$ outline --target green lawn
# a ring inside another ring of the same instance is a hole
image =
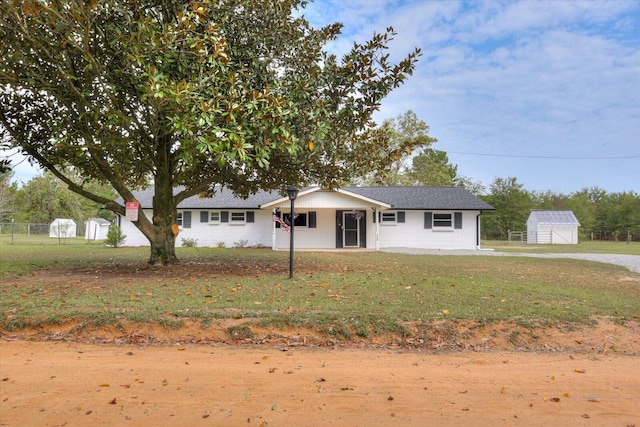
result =
[[[483,241],[481,245],[485,248],[492,248],[497,251],[514,252],[545,253],[581,253],[614,254],[621,254],[640,255],[640,242],[633,242],[593,241],[586,241],[571,245],[564,245],[558,244],[554,245],[548,244],[521,244],[517,242],[510,243],[506,241]]]
[[[129,322],[156,323],[178,328],[185,319],[197,319],[206,325],[220,318],[244,319],[251,324],[275,327],[305,327],[346,338],[357,336],[367,337],[386,332],[402,333],[406,322],[442,319],[493,321],[508,320],[527,325],[580,322],[590,322],[594,316],[609,316],[621,322],[640,317],[640,275],[616,266],[577,260],[511,257],[406,255],[371,252],[298,252],[295,256],[295,278],[288,279],[288,252],[257,249],[178,248],[181,265],[166,267],[146,267],[148,248],[109,248],[99,245],[64,245],[60,246],[4,245],[0,247],[0,327],[6,330],[70,322],[96,326]]]

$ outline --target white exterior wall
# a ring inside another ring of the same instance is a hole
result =
[[[180,231],[176,239],[176,247],[182,246],[182,239],[197,239],[197,247],[215,247],[222,241],[226,247],[233,247],[234,243],[246,240],[246,246],[260,246],[272,247],[272,220],[270,211],[254,210],[254,223],[233,223],[229,222],[209,223],[200,222],[200,210],[191,210],[191,228],[180,227]],[[148,239],[130,222],[121,216],[121,225],[122,233],[126,235],[125,246],[149,246]],[[235,212],[246,212],[249,210],[236,210],[222,209],[230,213]],[[151,219],[152,210],[145,210],[145,215]],[[183,212],[188,210],[177,210]]]
[[[405,222],[392,224],[379,223],[380,238],[380,248],[404,247],[413,248],[453,250],[468,249],[477,249],[477,238],[476,219],[480,211],[462,211],[462,228],[442,230],[436,228],[424,229],[424,211],[405,211]],[[455,213],[452,211],[432,211],[436,213]],[[376,224],[372,224],[374,233]]]
[[[577,226],[567,225],[544,225],[540,224],[540,229],[544,229],[545,231],[550,233],[551,244],[578,244],[578,231]]]
[[[86,222],[85,235],[85,240],[103,240],[107,239],[108,235],[108,231],[111,224],[97,221],[93,220],[89,220]]]
[[[527,243],[530,244],[534,244],[538,243],[539,238],[538,233],[539,229],[537,221],[531,217],[530,217],[526,224],[527,228]]]
[[[295,204],[295,211],[298,213],[307,213],[311,211],[316,212],[316,228],[300,227],[295,227],[294,232],[294,248],[317,249],[327,248],[331,249],[336,247],[336,215],[335,210],[325,209],[307,209],[299,208]],[[275,229],[276,237],[275,249],[288,249],[290,241],[290,233],[281,228]],[[288,215],[290,209],[280,211]]]
[[[379,229],[379,248],[401,247],[450,250],[461,249],[476,249],[477,236],[476,221],[479,211],[462,211],[462,229],[450,229],[444,230],[424,228],[424,211],[405,211],[405,222],[392,224],[374,223],[372,208],[357,208],[366,211],[366,219],[367,249],[376,249],[376,230]],[[192,210],[191,228],[181,228],[176,240],[176,246],[180,246],[183,238],[196,238],[198,247],[213,247],[224,241],[225,247],[233,247],[235,242],[246,240],[248,246],[262,245],[268,247],[272,247],[275,239],[275,250],[289,250],[290,234],[282,228],[276,228],[272,219],[271,210],[253,210],[255,222],[242,224],[222,223],[213,224],[200,222],[200,210]],[[296,203],[296,211],[300,213],[316,212],[316,228],[295,227],[294,237],[296,249],[332,249],[336,247],[336,210],[298,207]],[[131,222],[122,217],[121,222],[122,233],[126,235],[125,246],[149,246],[149,242]],[[246,210],[223,210],[231,212],[246,212]],[[290,209],[281,209],[280,213],[287,214]],[[147,217],[151,217],[151,210],[145,210]]]
[[[527,222],[527,243],[532,244],[578,244],[578,227],[573,225],[551,224],[541,224],[534,220],[532,220]]]
[[[233,247],[236,242],[247,241],[246,246],[260,246],[271,247],[272,243],[271,236],[271,225],[272,221],[270,212],[254,210],[254,223],[249,223],[245,222],[240,224],[228,222],[224,223],[200,223],[200,210],[194,210],[192,213],[192,221],[191,228],[182,228],[178,236],[176,245],[181,246],[181,239],[187,237],[197,239],[199,247],[211,247],[218,246],[218,242],[224,242],[225,247]],[[228,211],[230,216],[232,212],[248,212],[245,210],[230,210],[224,209],[224,211]]]

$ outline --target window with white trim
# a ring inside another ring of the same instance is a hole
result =
[[[240,223],[245,223],[246,221],[246,216],[245,212],[231,212],[230,218],[230,222],[233,223],[239,224]]]
[[[209,222],[212,223],[219,223],[220,221],[220,212],[218,211],[211,211],[210,213]]]
[[[381,224],[394,224],[398,221],[397,220],[396,212],[383,212],[382,211],[380,220]]]
[[[190,211],[184,211],[182,212],[178,212],[177,215],[176,220],[176,224],[180,227],[187,228],[191,228],[191,224],[192,212]]]
[[[294,223],[295,227],[308,227],[308,218],[307,213],[297,213],[294,219]],[[283,214],[283,219],[287,224],[291,224],[290,217],[291,217],[290,213],[287,213]]]
[[[433,213],[433,229],[453,229],[453,215],[450,213]]]

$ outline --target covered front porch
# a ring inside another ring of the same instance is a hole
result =
[[[296,249],[379,249],[379,224],[374,219],[378,212],[390,208],[388,204],[350,193],[339,190],[331,191],[313,188],[300,191],[294,203],[294,245]],[[274,217],[272,232],[272,248],[276,250],[289,248],[290,236],[283,225],[279,223],[277,219],[281,220],[287,225],[291,224],[291,201],[286,197],[273,202],[262,205],[260,209],[271,210]]]

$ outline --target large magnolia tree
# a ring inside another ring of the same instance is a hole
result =
[[[396,64],[389,62],[388,44],[395,32],[390,27],[364,44],[354,43],[350,51],[339,59],[325,51],[325,45],[341,33],[340,23],[315,30],[303,17],[305,0],[201,0],[196,2],[157,0],[1,0],[0,5],[0,130],[2,137],[66,183],[71,190],[124,215],[124,205],[100,196],[65,175],[66,171],[111,185],[125,202],[135,201],[134,190],[154,185],[153,215],[149,220],[141,211],[135,224],[151,243],[150,263],[169,263],[177,261],[175,254],[177,203],[196,194],[211,195],[219,184],[243,197],[260,189],[279,190],[290,184],[301,186],[312,183],[332,187],[374,170],[383,170],[415,143],[390,144],[388,131],[371,120],[382,99],[412,73],[420,50],[416,49]]]

